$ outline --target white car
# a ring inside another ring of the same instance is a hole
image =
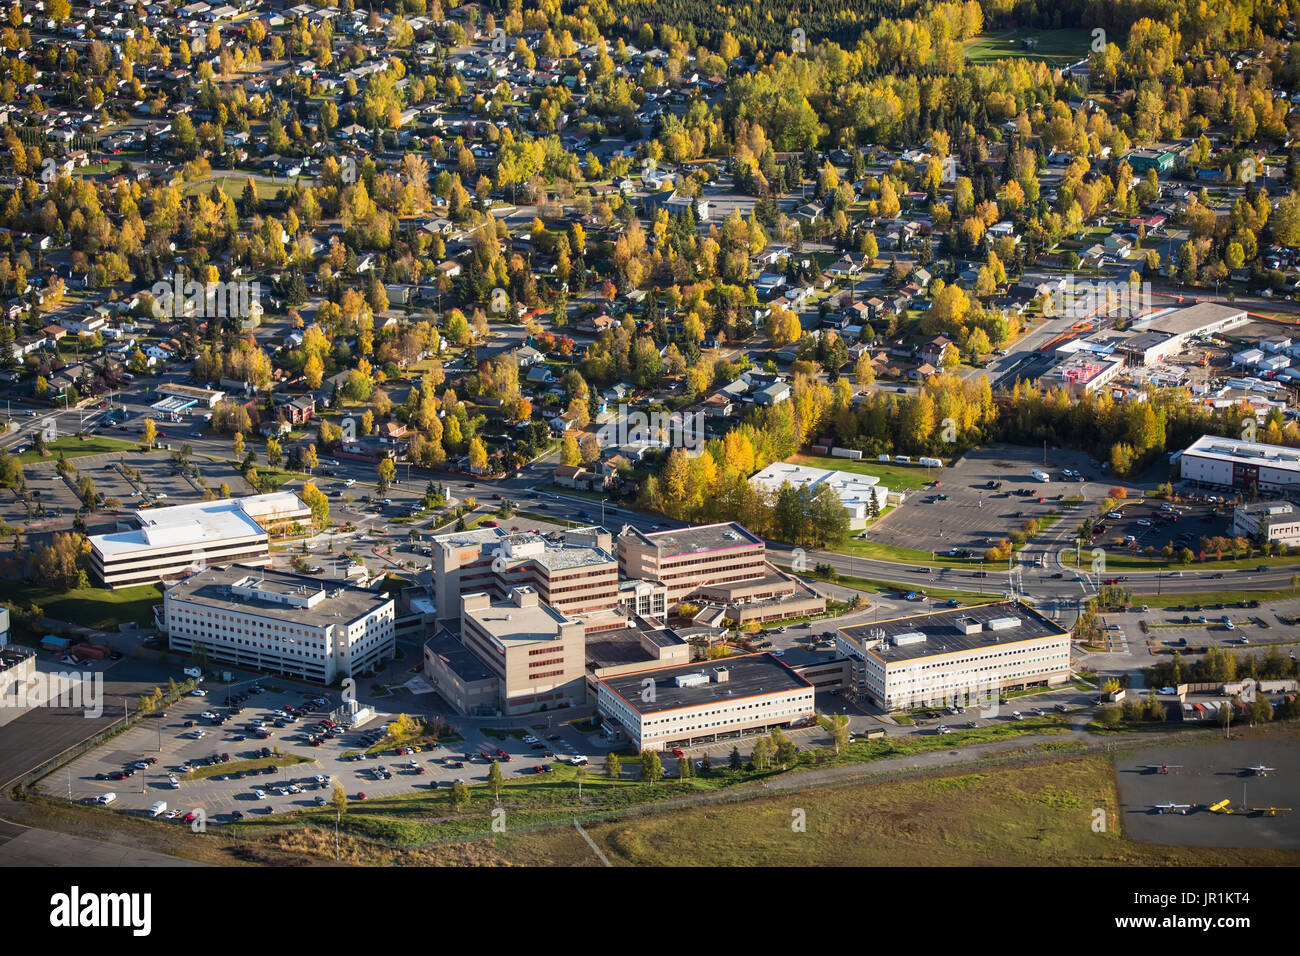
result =
[[[1121,520],[1123,517],[1122,513],[1115,511],[1107,513],[1107,517],[1113,520]]]
[[[194,739],[201,739],[206,736],[206,731],[200,729],[196,729],[190,732],[189,736]]]
[[[207,695],[206,691],[196,688],[190,692],[190,696],[195,697],[206,697]]]
[[[532,744],[538,742],[538,738],[532,735],[525,735],[522,739],[523,743]]]
[[[253,790],[253,794],[256,799],[261,800],[266,799],[267,795],[265,791],[260,789]]]
[[[1139,519],[1137,522],[1138,526],[1143,527],[1151,527],[1152,523],[1150,520],[1144,519]]]

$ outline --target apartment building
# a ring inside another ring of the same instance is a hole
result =
[[[92,574],[101,585],[113,589],[185,576],[210,565],[270,564],[270,537],[296,524],[308,525],[312,522],[311,510],[292,492],[277,493],[201,502],[136,511],[132,519],[133,528],[89,537]]]
[[[607,677],[597,680],[597,709],[606,722],[627,735],[634,750],[662,750],[675,745],[688,746],[703,739],[711,741],[750,732],[765,732],[776,726],[791,727],[814,719],[814,686],[770,654],[751,654],[713,662],[697,662]]]
[[[585,631],[582,622],[568,617],[541,601],[539,593],[529,586],[513,587],[505,600],[495,601],[487,591],[461,597],[460,641],[487,669],[497,682],[499,711],[505,715],[516,715],[586,703],[585,666]]]
[[[439,620],[454,619],[460,612],[460,597],[482,591],[503,599],[517,586],[535,589],[541,601],[567,617],[578,617],[618,608],[620,600],[618,562],[613,553],[613,541],[610,533],[600,528],[570,529],[547,536],[530,533],[510,533],[500,528],[484,528],[435,536],[432,542],[436,604]]]
[[[874,705],[891,712],[941,704],[996,700],[1003,691],[1038,686],[1057,686],[1069,681],[1070,635],[1057,624],[1020,602],[1001,602],[916,615],[839,629],[837,637],[837,653],[851,661],[848,685]]]
[[[728,602],[738,600],[763,600],[789,593],[792,587],[786,579],[772,574],[766,563],[764,542],[736,523],[729,522],[648,533],[627,525],[618,537],[618,564],[627,578],[661,582],[667,589],[667,603],[670,608],[689,597]]]
[[[394,600],[379,593],[297,574],[238,564],[227,568],[209,567],[169,587],[156,617],[159,629],[167,634],[170,648],[178,653],[326,684],[347,677],[372,673],[395,654]]]

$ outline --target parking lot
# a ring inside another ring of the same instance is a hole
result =
[[[1202,547],[1201,539],[1231,535],[1231,508],[1200,502],[1190,503],[1182,502],[1170,503],[1155,499],[1125,499],[1099,521],[1104,529],[1095,535],[1094,543],[1120,550],[1143,552],[1149,547],[1158,552],[1169,544],[1176,549],[1187,547],[1198,553]]]
[[[1065,499],[1081,495],[1088,501],[1102,501],[1109,487],[1084,453],[1052,449],[1044,467],[1042,450],[1008,445],[993,445],[970,451],[950,467],[934,473],[936,484],[910,493],[904,504],[883,517],[866,534],[867,540],[942,554],[962,548],[977,557],[998,541],[1021,529],[1026,522],[1069,507]],[[1089,481],[1064,481],[1063,468],[1079,472]],[[1049,481],[1037,481],[1031,474],[1037,468],[1049,474]]]
[[[324,691],[325,707],[306,705],[316,691],[278,689],[266,679],[263,694],[249,694],[238,714],[225,705],[225,690],[213,687],[208,696],[186,698],[169,708],[165,717],[145,719],[113,741],[73,761],[65,772],[46,779],[41,785],[52,795],[90,802],[109,793],[117,794],[111,805],[115,810],[145,814],[159,801],[166,802],[168,818],[182,821],[188,812],[202,810],[207,824],[233,823],[239,816],[264,815],[314,807],[328,801],[337,782],[352,800],[447,788],[459,779],[470,785],[486,783],[492,756],[508,777],[534,773],[557,760],[589,755],[593,761],[602,762],[605,747],[573,727],[541,716],[532,728],[489,733],[493,728],[464,728],[462,738],[416,752],[397,754],[391,749],[365,759],[356,757],[372,745],[392,716],[382,714],[357,730],[345,730],[313,747],[309,742],[338,698]],[[268,772],[264,769],[278,748],[279,754],[301,757],[306,760]],[[279,720],[274,714],[288,706],[303,709],[296,721]],[[228,719],[220,725],[201,716],[205,711]],[[266,722],[260,738],[252,727],[255,721]]]

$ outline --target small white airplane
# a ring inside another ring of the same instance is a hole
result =
[[[1157,813],[1162,815],[1166,813],[1179,813],[1185,816],[1192,805],[1178,804],[1170,802],[1168,803],[1157,804],[1153,806]]]
[[[1262,764],[1245,768],[1246,771],[1256,776],[1266,776],[1271,773],[1276,772],[1277,768],[1266,766]]]

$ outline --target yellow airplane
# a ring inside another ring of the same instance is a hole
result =
[[[1225,799],[1207,808],[1211,813],[1219,813],[1230,814],[1234,812],[1230,805],[1230,799]]]
[[[1257,807],[1251,809],[1253,813],[1273,817],[1280,813],[1290,812],[1291,808],[1267,807]]]

